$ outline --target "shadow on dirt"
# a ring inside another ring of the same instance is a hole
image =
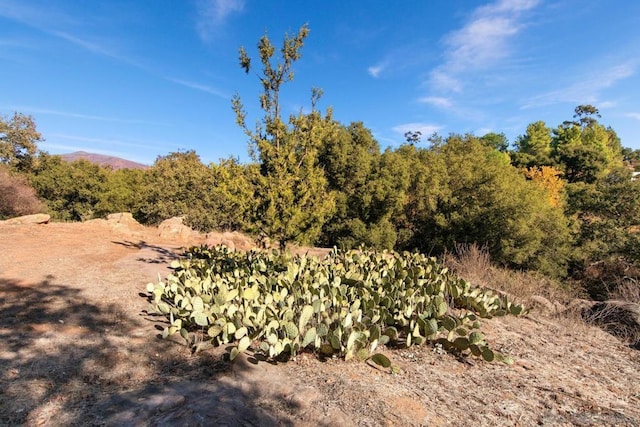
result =
[[[294,415],[297,409],[284,395],[250,387],[252,381],[243,381],[243,373],[231,368],[218,352],[191,356],[186,349],[157,339],[147,332],[152,328],[148,319],[130,317],[115,305],[99,306],[84,300],[79,290],[55,283],[54,276],[36,285],[26,285],[15,280],[0,278],[0,373],[0,425],[176,425],[293,425],[289,415]],[[273,402],[270,409],[258,400]]]
[[[143,255],[147,254],[151,256],[141,256],[138,261],[154,264],[160,264],[169,263],[174,260],[182,258],[181,252],[184,252],[184,248],[175,247],[175,248],[162,247],[157,245],[149,244],[144,241],[135,242],[127,241],[112,241],[112,243],[124,246],[128,248],[142,250]]]

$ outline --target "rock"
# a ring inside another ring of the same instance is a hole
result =
[[[222,233],[218,232],[207,233],[205,243],[208,246],[216,246],[223,245],[232,250],[238,249],[239,250],[248,250],[255,247],[253,240],[239,232],[226,232]]]
[[[50,220],[50,215],[41,213],[39,214],[35,214],[17,217],[8,219],[4,221],[0,221],[0,223],[17,225],[22,224],[47,224]]]
[[[175,217],[168,219],[164,221],[158,226],[159,234],[160,238],[176,239],[186,241],[198,233],[196,232],[186,225],[183,224],[184,217]]]
[[[132,214],[127,212],[119,213],[109,214],[107,217],[107,222],[112,229],[116,231],[122,231],[126,232],[133,231],[139,231],[144,229],[144,226],[139,223],[133,218]]]
[[[534,295],[529,298],[529,302],[532,307],[539,309],[544,312],[550,313],[554,313],[557,307],[550,301],[546,298],[542,296],[538,295]]]
[[[133,217],[131,213],[125,212],[121,213],[117,213],[109,214],[107,217],[107,221],[117,223],[125,224],[140,225]]]

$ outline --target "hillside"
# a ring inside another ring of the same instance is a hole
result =
[[[337,359],[323,360],[305,353],[286,363],[253,362],[244,356],[233,364],[225,360],[223,347],[191,355],[186,347],[157,338],[164,319],[147,314],[146,284],[170,273],[167,265],[181,253],[181,247],[203,243],[206,237],[193,233],[162,233],[157,229],[116,218],[82,223],[0,224],[0,326],[0,359],[5,367],[0,373],[0,425],[129,425],[394,426],[398,425],[459,426],[601,425],[640,426],[640,354],[606,333],[562,315],[534,310],[526,316],[496,318],[484,321],[487,336],[497,349],[516,358],[512,366],[454,357],[430,346],[383,350],[400,369],[394,374],[363,362],[347,362]]]
[[[103,166],[108,166],[115,170],[120,169],[147,169],[149,166],[139,163],[117,157],[81,151],[60,155],[64,160],[71,162],[82,159],[84,159],[90,162]]]

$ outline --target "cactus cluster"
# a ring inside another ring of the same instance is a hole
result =
[[[505,298],[475,287],[450,273],[433,258],[414,253],[333,250],[325,259],[306,256],[295,256],[277,251],[232,251],[223,246],[212,248],[198,247],[190,248],[185,259],[172,262],[173,273],[164,280],[148,285],[153,310],[166,316],[170,324],[163,331],[164,337],[180,334],[196,351],[211,345],[231,344],[230,356],[232,360],[241,352],[250,351],[271,359],[285,355],[294,356],[301,351],[310,350],[326,356],[336,355],[347,359],[371,360],[384,366],[389,366],[388,358],[374,352],[379,345],[411,346],[429,342],[439,343],[448,351],[476,356],[488,361],[497,360],[510,363],[511,359],[491,350],[480,330],[479,318],[522,313],[522,306],[513,304]]]

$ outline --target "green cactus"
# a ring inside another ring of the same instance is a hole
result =
[[[223,247],[198,247],[187,251],[185,259],[172,262],[173,273],[157,283],[146,285],[153,310],[167,317],[170,325],[162,331],[165,338],[178,333],[197,350],[212,345],[235,343],[230,355],[233,359],[250,348],[269,357],[276,357],[282,353],[294,355],[302,349],[314,349],[321,354],[364,360],[379,346],[403,343],[408,346],[439,342],[450,351],[463,352],[489,361],[498,360],[507,363],[511,359],[489,349],[480,330],[479,318],[510,314],[519,315],[525,312],[522,306],[513,304],[504,297],[496,296],[452,275],[434,259],[415,253],[409,253],[333,250],[327,258],[321,261],[316,258],[263,251],[235,252]],[[254,348],[249,345],[254,341],[258,344]]]

